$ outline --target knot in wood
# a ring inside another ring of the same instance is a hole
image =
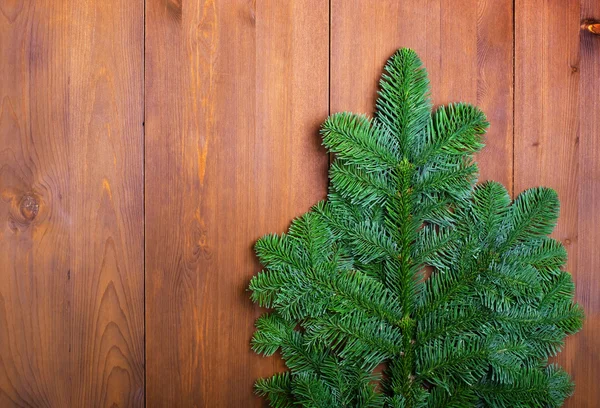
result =
[[[33,221],[37,215],[39,211],[39,201],[34,195],[30,194],[25,194],[22,198],[19,204],[19,208],[20,212],[24,219],[31,221]]]

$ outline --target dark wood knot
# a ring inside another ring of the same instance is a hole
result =
[[[583,20],[581,26],[582,30],[584,30],[596,35],[600,35],[600,21],[594,20]]]
[[[167,0],[166,3],[167,12],[168,10],[170,16],[174,18],[178,21],[182,21],[182,0]]]
[[[19,204],[19,208],[20,212],[24,219],[31,221],[33,221],[37,215],[39,211],[39,202],[37,198],[32,194],[27,193],[23,196]]]

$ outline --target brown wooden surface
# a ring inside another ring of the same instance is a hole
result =
[[[514,195],[535,184],[556,188],[563,206],[555,236],[569,249],[569,266],[577,285],[577,298],[587,311],[584,331],[570,338],[557,361],[573,375],[577,391],[566,407],[595,407],[600,399],[600,256],[596,246],[600,239],[600,37],[580,30],[582,20],[600,19],[598,0],[515,0],[491,0],[424,0],[419,2],[351,0],[147,0],[61,1],[0,0],[0,330],[0,407],[231,407],[264,406],[265,402],[251,394],[254,380],[284,368],[278,358],[265,359],[250,352],[249,341],[258,309],[252,305],[245,290],[251,276],[259,270],[251,245],[264,233],[284,231],[292,220],[325,195],[327,159],[316,130],[328,113],[344,110],[372,113],[378,79],[385,61],[399,46],[416,48],[429,71],[434,105],[463,101],[479,105],[491,120],[486,149],[478,156],[481,178],[503,182]]]
[[[580,60],[579,123],[579,175],[577,183],[579,184],[577,231],[579,237],[578,252],[572,254],[577,260],[575,272],[577,300],[585,307],[586,319],[583,331],[568,343],[566,358],[570,360],[570,367],[576,382],[576,392],[569,407],[584,407],[600,403],[600,306],[600,253],[598,244],[600,239],[600,160],[600,36],[584,31],[581,35]],[[600,19],[600,3],[596,0],[586,0],[581,2],[581,18],[585,19],[594,16]]]
[[[250,277],[260,269],[251,248],[255,240],[266,233],[284,231],[293,217],[301,214],[325,195],[327,157],[320,145],[318,127],[328,114],[328,1],[239,1],[217,2],[191,0],[183,3],[148,0],[146,22],[146,209],[147,404],[151,407],[233,407],[262,406],[262,401],[251,394],[255,378],[283,369],[278,359],[264,359],[249,351],[249,343],[258,309],[251,304],[246,290]]]
[[[143,298],[143,93],[143,1],[1,1],[0,9],[0,407],[108,407],[143,406],[144,391]]]
[[[600,12],[600,4],[596,1],[578,2],[574,0],[565,1],[517,0],[516,5],[515,26],[516,30],[515,55],[515,193],[536,185],[547,185],[557,190],[561,203],[561,213],[554,237],[562,241],[569,253],[567,268],[573,275],[577,286],[576,297],[585,310],[586,318],[583,331],[569,338],[563,351],[556,359],[572,375],[576,384],[575,395],[567,402],[566,407],[594,407],[600,402],[600,352],[600,278],[598,274],[600,262],[597,246],[600,236],[598,232],[600,189],[600,115],[600,101],[598,90],[600,86],[600,38],[580,30],[580,21]]]

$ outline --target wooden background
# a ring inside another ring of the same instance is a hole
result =
[[[408,1],[328,0],[0,0],[0,407],[261,407],[265,403],[252,395],[252,381],[282,368],[281,361],[256,356],[248,349],[254,318],[261,312],[252,305],[245,290],[251,276],[260,269],[250,247],[264,233],[284,231],[292,218],[326,195],[328,156],[320,145],[317,128],[331,111],[372,112],[377,80],[386,59],[399,47],[416,48],[430,72],[434,102],[467,101],[481,106],[491,121],[486,150],[479,156],[481,178],[502,181],[514,195],[535,184],[557,189],[563,208],[555,235],[569,250],[568,270],[576,277],[577,298],[588,314],[583,331],[570,338],[558,360],[573,376],[577,387],[567,407],[596,407],[600,399],[600,255],[596,247],[600,237],[600,38],[580,31],[581,20],[600,17],[598,0],[430,0]]]

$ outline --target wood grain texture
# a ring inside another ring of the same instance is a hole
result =
[[[0,407],[122,407],[143,406],[143,165],[142,161],[143,79],[143,3],[139,1],[38,1],[13,0],[0,2],[0,174]]]
[[[409,47],[417,51],[429,73],[433,102],[437,105],[460,101],[479,105],[488,117],[491,126],[486,138],[487,148],[478,156],[481,180],[492,179],[502,182],[511,190],[512,182],[512,55],[513,49],[512,0],[491,1],[477,0],[450,1],[446,0],[428,0],[417,2],[350,0],[332,0],[331,47],[331,111],[373,112],[378,80],[385,62],[395,50],[401,47]]]
[[[561,214],[553,236],[563,242],[570,254],[566,269],[572,273],[576,284],[576,299],[585,308],[586,318],[582,332],[568,338],[563,351],[556,359],[572,376],[576,385],[574,396],[567,401],[565,407],[593,407],[600,399],[600,390],[597,385],[600,377],[600,289],[597,272],[600,266],[597,243],[600,238],[597,229],[600,192],[599,140],[600,120],[598,116],[600,101],[597,90],[600,85],[600,70],[597,65],[600,55],[600,42],[589,33],[580,33],[580,20],[600,12],[598,3],[594,1],[569,1],[517,1],[515,18],[516,32],[515,71],[515,188],[518,192],[536,185],[546,185],[557,190],[561,203]]]
[[[600,401],[600,330],[600,252],[597,247],[600,239],[600,151],[600,36],[587,32],[582,32],[580,49],[579,130],[579,170],[577,182],[579,186],[577,224],[579,240],[578,253],[572,253],[570,257],[577,257],[576,281],[577,299],[584,307],[586,315],[583,331],[567,345],[573,373],[576,384],[576,392],[567,407],[588,407]],[[581,4],[581,14],[582,20],[592,17],[600,19],[600,3],[596,0],[584,0]]]
[[[569,250],[568,266],[577,284],[577,299],[586,309],[584,331],[570,338],[557,361],[573,375],[577,390],[566,407],[592,407],[600,400],[600,286],[598,282],[600,226],[600,38],[580,29],[581,20],[600,19],[598,0],[515,0],[482,0],[424,0],[419,2],[350,0],[186,0],[79,0],[1,0],[0,5],[0,321],[0,407],[202,407],[258,407],[266,404],[251,393],[253,380],[284,369],[279,358],[261,358],[250,351],[249,342],[259,310],[250,301],[246,290],[250,277],[260,269],[251,246],[262,234],[284,231],[293,217],[301,214],[326,194],[328,159],[316,130],[330,110],[372,113],[382,64],[399,47],[415,48],[429,71],[434,104],[462,101],[480,105],[491,122],[486,149],[478,156],[481,178],[501,181],[514,195],[531,186],[546,185],[557,189],[563,208],[555,235]]]
[[[264,402],[253,394],[253,381],[283,369],[278,358],[267,359],[254,354],[248,346],[259,309],[252,305],[246,290],[250,277],[260,269],[251,247],[257,238],[266,233],[284,231],[293,217],[301,214],[326,194],[327,154],[321,147],[317,128],[326,117],[328,105],[328,1],[208,1],[147,0],[146,11],[146,245],[147,407],[238,407],[263,406]]]

